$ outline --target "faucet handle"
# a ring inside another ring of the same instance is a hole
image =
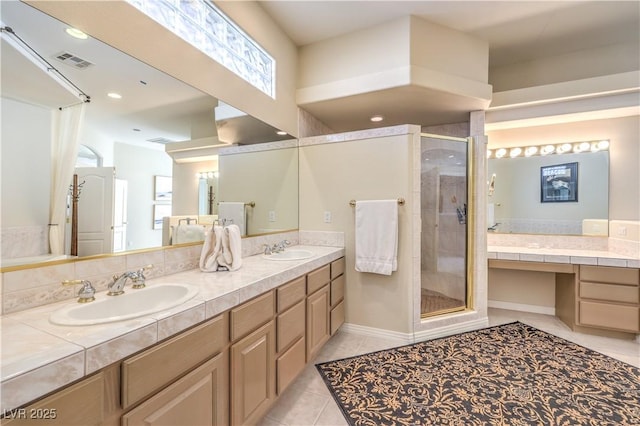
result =
[[[91,281],[78,279],[79,280],[68,280],[62,281],[62,286],[67,286],[81,284],[82,286],[77,294],[78,298],[78,303],[86,303],[95,300],[94,296],[96,291],[90,282]]]
[[[264,254],[267,255],[271,255],[272,253],[272,249],[270,245],[268,244],[263,244],[264,250]]]
[[[135,289],[139,289],[144,288],[146,284],[145,283],[146,278],[144,274],[144,272],[149,270],[153,268],[153,264],[149,264],[139,269],[132,277],[132,288]]]

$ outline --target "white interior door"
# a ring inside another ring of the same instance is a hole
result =
[[[75,168],[78,175],[78,182],[82,184],[78,205],[78,256],[86,256],[105,253],[111,253],[113,249],[113,231],[115,180],[115,167],[97,167],[95,168]]]
[[[113,251],[117,252],[126,250],[127,220],[127,203],[128,181],[120,179],[115,179],[114,210],[113,241]]]

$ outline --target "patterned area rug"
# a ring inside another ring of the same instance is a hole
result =
[[[589,425],[640,425],[640,369],[521,323],[517,322],[345,359],[323,363],[316,366],[348,421],[352,425]]]

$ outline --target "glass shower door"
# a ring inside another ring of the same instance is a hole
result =
[[[463,310],[467,308],[467,215],[468,181],[467,171],[468,157],[468,141],[465,139],[423,134],[421,138],[421,218],[422,222],[421,251],[421,313],[422,317]]]

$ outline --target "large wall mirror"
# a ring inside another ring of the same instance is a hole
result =
[[[104,224],[110,228],[116,226],[115,219],[126,226],[125,232],[114,231],[111,241],[80,256],[153,248],[163,245],[162,218],[167,215],[212,221],[217,218],[219,202],[255,201],[256,209],[246,213],[258,216],[265,222],[249,224],[246,235],[298,228],[297,149],[290,136],[277,134],[276,129],[233,108],[91,37],[84,40],[69,37],[65,24],[20,1],[2,3],[2,21],[40,55],[92,98],[86,108],[80,143],[100,158],[101,174],[94,168],[77,169],[82,186],[79,201],[114,198],[102,207],[85,205],[80,222],[89,218],[105,216]],[[78,98],[62,87],[37,65],[32,53],[25,54],[2,36],[2,193],[2,267],[23,263],[41,263],[40,254],[47,252],[47,232],[49,220],[52,127],[56,109],[79,102]],[[219,161],[218,150],[231,144],[250,145],[275,141],[292,142],[288,149],[263,150],[257,165],[253,162],[248,169],[240,162],[220,173],[224,160]],[[113,192],[106,197],[91,195],[95,187],[102,187],[104,176],[113,178]],[[267,186],[259,185],[269,173],[275,171],[278,180]],[[266,202],[258,203],[258,199],[287,200],[286,205],[267,206]],[[277,159],[272,153],[287,151],[287,160]],[[168,176],[172,185],[158,189],[158,182],[165,183]],[[121,99],[107,97],[107,93],[120,93]],[[27,258],[19,261],[8,259],[17,257]],[[257,188],[255,195],[250,194],[251,188]],[[227,186],[224,179],[232,179]]]
[[[502,158],[495,158],[496,150],[492,150],[492,155],[488,160],[488,174],[489,180],[487,223],[489,231],[499,233],[608,236],[609,178],[609,151],[596,149],[600,140],[587,143],[582,142],[585,148],[582,152],[552,153],[541,155],[524,156],[524,149],[511,159],[508,149],[504,149]],[[564,144],[568,150],[580,143]],[[593,152],[587,145],[596,147]]]

